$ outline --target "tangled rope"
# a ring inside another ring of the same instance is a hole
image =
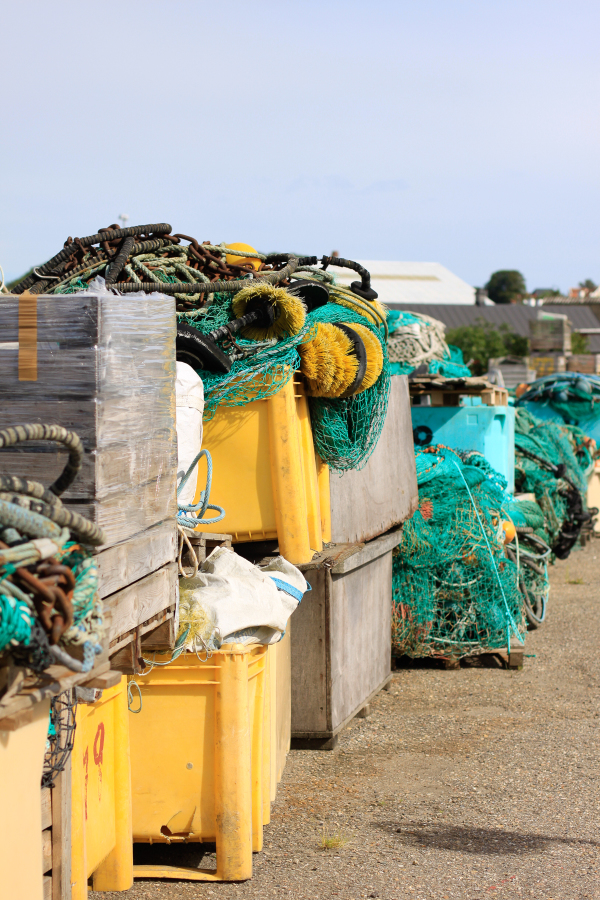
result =
[[[102,625],[102,605],[97,593],[97,568],[90,551],[76,543],[73,538],[84,544],[99,544],[104,542],[103,533],[95,524],[64,508],[58,496],[71,485],[80,468],[83,449],[78,435],[57,426],[39,425],[24,425],[0,431],[0,448],[10,447],[27,440],[48,440],[62,444],[69,450],[69,459],[63,472],[49,489],[37,482],[10,475],[0,475],[0,651],[10,649],[17,663],[41,672],[55,661],[75,671],[87,672],[92,668],[95,655],[101,651]],[[80,648],[81,659],[66,650]]]

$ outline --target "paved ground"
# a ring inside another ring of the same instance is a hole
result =
[[[406,898],[542,898],[548,900],[600,898],[600,855],[598,755],[598,649],[600,636],[600,541],[553,568],[550,610],[544,627],[528,636],[524,671],[466,667],[452,672],[429,666],[396,671],[391,692],[379,694],[369,719],[356,719],[343,735],[335,752],[292,751],[266,833],[265,851],[254,856],[254,879],[239,885],[139,881],[127,895],[91,893],[90,898],[201,898],[220,900],[279,897],[402,900]],[[177,853],[187,848],[171,848],[171,862],[177,863]],[[323,850],[324,840],[339,846]]]

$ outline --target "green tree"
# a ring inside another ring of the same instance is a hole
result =
[[[574,331],[571,335],[571,350],[573,354],[584,354],[589,353],[589,347],[588,336]]]
[[[495,303],[502,304],[517,302],[523,298],[526,294],[526,286],[524,277],[518,270],[500,270],[492,274],[488,282],[485,286],[488,292],[488,296]]]
[[[471,371],[475,375],[481,375],[487,372],[489,359],[508,356],[524,357],[528,352],[528,338],[519,335],[512,331],[508,325],[504,323],[498,327],[480,317],[474,325],[455,328],[446,332],[446,339],[448,343],[457,346],[462,350],[465,361],[470,364]]]
[[[588,289],[592,292],[596,290],[597,286],[593,280],[588,278],[583,281],[579,282],[579,287],[582,289]]]

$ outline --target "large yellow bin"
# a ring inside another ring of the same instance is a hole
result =
[[[44,700],[33,707],[31,722],[14,731],[0,730],[0,795],[2,812],[0,816],[0,895],[4,898],[22,898],[28,900],[42,900],[44,894],[42,856],[42,835],[41,782],[49,722],[49,700]]]
[[[103,691],[102,698],[97,702],[90,704],[79,704],[77,708],[75,740],[72,758],[71,880],[72,884],[72,900],[87,900],[87,879],[93,875],[94,890],[103,891],[126,891],[133,885],[133,852],[131,822],[131,794],[127,697],[127,680],[124,676],[118,685]]]
[[[265,713],[265,699],[267,647],[227,644],[205,661],[192,653],[184,653],[168,665],[153,668],[147,675],[135,677],[141,692],[142,712],[131,716],[130,731],[132,761],[133,839],[138,842],[216,842],[216,870],[157,865],[134,866],[134,877],[181,878],[202,881],[242,881],[252,877],[252,852],[261,850],[265,807],[263,795],[266,790],[264,748],[269,739]],[[167,662],[170,656],[156,654],[156,662]]]
[[[242,542],[278,539],[280,552],[294,564],[309,562],[314,553],[322,550],[323,540],[329,540],[329,470],[315,456],[308,404],[301,377],[295,376],[276,394],[265,400],[256,400],[239,407],[220,407],[212,419],[204,425],[203,446],[211,452],[213,466],[211,498],[226,510],[226,517],[215,525],[199,526],[202,531],[226,532],[232,534],[235,542]],[[204,468],[199,468],[196,503],[205,484],[206,476]]]

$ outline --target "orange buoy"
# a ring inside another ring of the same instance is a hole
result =
[[[516,533],[516,529],[514,523],[509,520],[503,520],[502,525],[505,535],[504,539],[504,543],[507,544],[513,541],[515,537]]]

